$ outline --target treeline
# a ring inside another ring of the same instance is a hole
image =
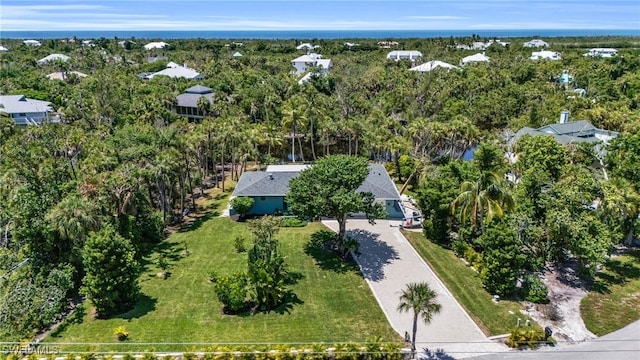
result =
[[[172,40],[170,49],[148,52],[140,48],[146,41],[138,39],[126,49],[117,46],[117,39],[98,39],[95,48],[51,39],[36,49],[9,42],[10,51],[1,55],[0,92],[51,101],[62,116],[62,123],[18,128],[5,116],[0,121],[0,296],[0,338],[17,338],[30,335],[55,321],[66,309],[70,300],[82,294],[98,302],[109,298],[99,291],[127,278],[123,273],[136,274],[140,267],[110,267],[100,262],[100,253],[128,257],[135,266],[149,248],[163,239],[165,226],[181,221],[183,212],[195,208],[195,197],[211,186],[225,187],[223,178],[237,179],[248,162],[267,164],[293,158],[308,161],[324,155],[341,153],[363,156],[379,162],[409,157],[413,167],[446,163],[482,142],[502,143],[504,132],[513,132],[523,126],[535,127],[556,122],[561,109],[570,109],[572,118],[589,120],[597,127],[633,134],[640,123],[640,61],[633,50],[623,50],[617,59],[585,59],[579,51],[567,51],[560,62],[529,61],[530,49],[523,49],[515,41],[507,48],[492,46],[486,52],[492,63],[466,66],[462,71],[438,71],[422,74],[409,71],[410,63],[385,60],[388,49],[378,49],[373,40],[357,40],[361,48],[348,49],[342,40],[319,40],[319,52],[335,63],[330,73],[300,86],[291,74],[291,60],[302,52],[293,50],[298,41],[244,41],[242,46],[215,40]],[[201,122],[188,122],[172,112],[178,94],[196,83],[214,89],[214,103],[198,102],[205,117]],[[403,39],[398,47],[423,51],[424,60],[438,59],[454,63],[473,52],[453,50],[452,44],[471,39]],[[135,74],[162,69],[167,62],[185,63],[203,73],[206,79],[199,82],[158,77],[146,82]],[[128,309],[138,289],[124,286],[128,293],[104,303],[100,316],[107,316]],[[567,68],[587,94],[581,98],[554,80]],[[443,193],[457,188],[465,180],[478,180],[482,169],[475,169],[471,175],[444,176],[452,183],[442,188]],[[72,56],[68,63],[54,63],[39,67],[34,61],[55,51]],[[78,70],[90,76],[82,79],[70,75],[66,82],[45,79],[48,72]],[[532,224],[543,226],[540,213],[529,215]],[[166,56],[165,60],[147,64],[147,56]],[[574,171],[561,170],[555,184]],[[468,239],[485,233],[475,228]],[[473,251],[484,250],[469,239]],[[242,59],[230,56],[239,49]],[[439,202],[450,207],[451,198]],[[431,186],[427,181],[415,189]]]

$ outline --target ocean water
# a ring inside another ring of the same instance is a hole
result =
[[[640,36],[640,29],[636,30],[570,29],[528,29],[524,30],[292,30],[282,31],[272,30],[214,31],[84,31],[77,30],[59,31],[0,31],[0,38],[13,39],[54,39],[75,37],[80,39],[113,38],[127,39],[131,38],[146,39],[190,39],[194,38],[215,39],[322,39],[355,39],[359,38],[380,39],[460,37],[470,36],[474,34],[484,37],[497,37],[501,38],[516,37],[557,37],[614,36]]]

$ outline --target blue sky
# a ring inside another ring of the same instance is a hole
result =
[[[253,1],[179,0],[0,0],[0,31],[23,30],[381,30],[467,30],[520,29],[625,29],[640,30],[640,1],[632,0],[417,0],[410,1],[362,0],[329,1],[325,0]]]

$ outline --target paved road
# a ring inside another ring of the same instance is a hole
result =
[[[417,338],[417,349],[428,348],[433,350],[431,358],[445,359],[462,358],[483,354],[507,351],[507,347],[492,341],[487,338],[428,266],[399,231],[399,222],[380,220],[373,226],[363,219],[350,219],[347,223],[348,235],[359,241],[361,255],[356,259],[368,284],[391,325],[402,336],[407,332],[411,333],[412,325],[412,314],[406,313],[400,314],[397,310],[401,291],[410,282],[427,282],[438,295],[437,301],[442,305],[441,312],[433,317],[432,322],[426,326],[421,320],[418,325]],[[324,224],[335,231],[339,228],[335,220],[325,220]]]
[[[507,353],[499,353],[477,357],[476,360],[519,360],[523,359],[530,360],[536,359],[555,360],[599,360],[604,359],[627,360],[636,360],[640,359],[640,320],[631,324],[624,328],[599,338],[581,343],[572,345],[565,345],[554,348],[543,348],[536,351],[514,351]]]

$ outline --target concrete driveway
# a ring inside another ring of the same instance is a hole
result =
[[[409,243],[399,230],[399,221],[378,220],[373,226],[363,219],[350,219],[347,223],[348,236],[359,241],[361,255],[356,258],[364,276],[379,304],[393,328],[404,337],[405,332],[411,333],[413,317],[411,313],[399,313],[397,309],[401,292],[409,282],[427,282],[438,295],[437,300],[442,306],[440,313],[434,316],[431,323],[427,325],[420,319],[418,325],[416,346],[423,358],[444,359],[464,358],[484,354],[508,351],[506,346],[488,339]],[[322,223],[336,232],[339,224],[334,220],[326,220]],[[428,357],[419,349],[429,348]]]

